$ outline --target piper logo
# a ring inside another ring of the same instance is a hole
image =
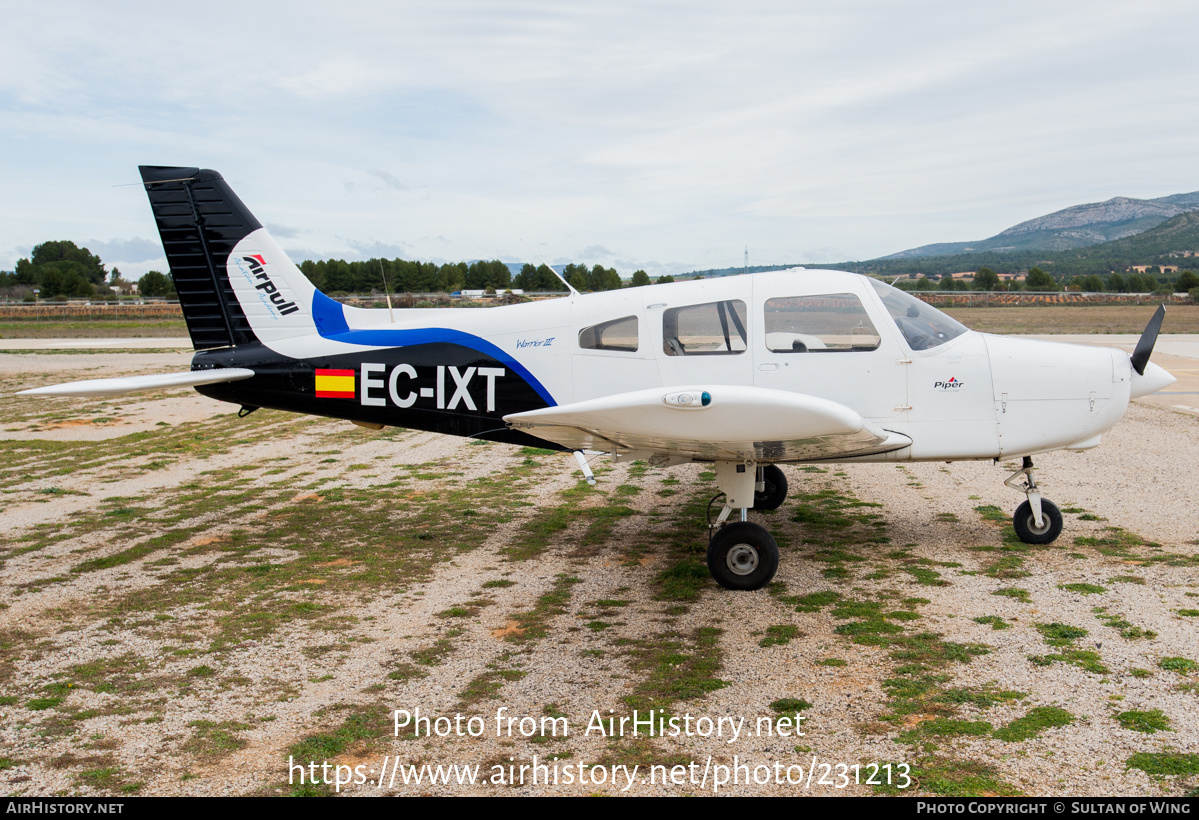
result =
[[[300,308],[293,302],[289,301],[279,292],[277,287],[271,280],[266,270],[266,264],[264,258],[260,255],[242,256],[240,261],[246,263],[249,267],[248,277],[259,280],[253,287],[266,297],[279,313],[282,316],[297,312]]]
[[[956,377],[952,377],[947,381],[939,381],[934,383],[934,389],[945,391],[952,391],[961,388],[964,383],[956,379]]]

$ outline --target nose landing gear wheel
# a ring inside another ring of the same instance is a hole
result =
[[[765,489],[761,492],[755,491],[754,496],[754,509],[765,510],[775,510],[786,500],[788,489],[788,483],[784,473],[778,466],[772,464],[763,466],[761,474]]]
[[[751,522],[736,522],[722,527],[712,538],[708,548],[707,563],[713,578],[724,588],[738,590],[756,590],[767,584],[774,576],[777,569],[779,558],[777,543],[765,528]]]
[[[1057,539],[1063,529],[1063,519],[1059,508],[1051,502],[1042,498],[1041,502],[1042,520],[1042,527],[1037,527],[1030,502],[1025,501],[1018,507],[1013,517],[1013,526],[1017,535],[1022,542],[1032,544],[1048,544]]]

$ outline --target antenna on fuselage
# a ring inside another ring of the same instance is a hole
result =
[[[385,294],[389,312],[390,323],[394,324],[394,314],[389,289],[381,257],[379,261],[383,283],[385,290]]]
[[[521,240],[531,252],[539,258],[545,266],[551,270],[568,288],[571,294],[575,296],[581,295],[566,279],[562,274],[557,271],[545,261],[543,257],[521,238]]]

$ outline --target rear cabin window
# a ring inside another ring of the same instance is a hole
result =
[[[664,353],[671,356],[720,355],[740,354],[747,350],[747,313],[745,303],[739,300],[726,300],[685,307],[666,309],[663,318]]]
[[[764,310],[766,343],[769,350],[782,353],[798,352],[865,351],[878,349],[881,339],[858,297],[852,294],[843,293],[769,299],[766,303]]]
[[[581,349],[594,350],[636,352],[639,346],[638,327],[638,320],[636,316],[628,316],[585,328],[579,333],[579,345]]]

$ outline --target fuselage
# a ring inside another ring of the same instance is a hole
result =
[[[317,294],[314,309],[317,332],[196,353],[193,368],[247,367],[256,371],[253,380],[197,388],[208,396],[255,407],[266,407],[493,440],[545,444],[504,424],[503,416],[652,387],[743,385],[802,393],[845,404],[882,428],[909,436],[913,444],[901,450],[851,460],[946,460],[1003,458],[1060,449],[1092,447],[1123,415],[1137,388],[1127,353],[1112,349],[1026,340],[977,333],[902,292],[854,273],[798,269],[610,291],[485,309],[412,309],[393,312],[345,307]]]

